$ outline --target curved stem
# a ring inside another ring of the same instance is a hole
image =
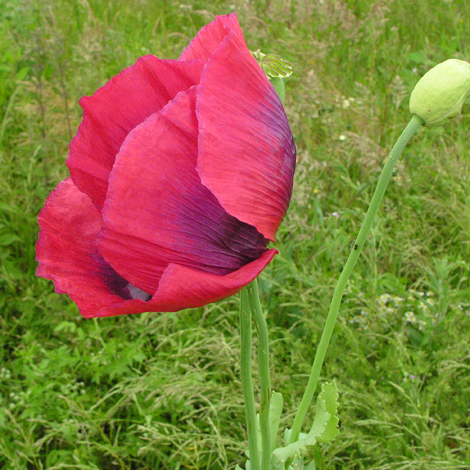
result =
[[[410,139],[423,122],[419,117],[413,115],[409,123],[395,144],[388,158],[380,176],[378,183],[362,226],[357,237],[351,253],[346,263],[336,286],[325,325],[316,354],[307,386],[293,424],[290,440],[291,444],[298,440],[302,424],[316,389],[325,355],[333,332],[344,290],[368,235],[396,163],[404,148]]]
[[[260,470],[260,462],[257,425],[254,395],[252,377],[252,369],[251,365],[252,357],[252,322],[250,300],[247,287],[241,291],[240,323],[241,333],[241,379],[245,403],[245,411],[247,430],[249,452],[249,456],[251,465],[251,470]]]
[[[259,293],[257,279],[255,279],[247,288],[250,301],[250,305],[259,339],[258,354],[258,361],[261,391],[260,414],[261,446],[262,450],[261,459],[261,470],[269,470],[271,454],[274,449],[271,449],[270,422],[270,414],[271,386],[269,368],[269,348],[267,324],[260,304]]]

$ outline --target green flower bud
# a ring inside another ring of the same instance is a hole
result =
[[[464,102],[470,91],[470,64],[464,61],[455,59],[451,59],[439,64],[427,72],[419,81],[413,91],[410,98],[410,112],[423,120],[425,126],[430,127],[442,125],[461,111]]]

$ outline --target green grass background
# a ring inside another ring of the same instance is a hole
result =
[[[196,32],[216,15],[236,11],[250,49],[279,54],[294,65],[294,73],[287,83],[286,109],[298,149],[298,166],[292,203],[275,245],[281,252],[261,276],[262,299],[270,327],[273,387],[285,396],[283,427],[290,427],[309,372],[335,282],[351,248],[386,155],[408,121],[408,97],[416,82],[431,66],[449,58],[470,59],[470,3],[465,0],[203,0],[184,3],[174,0],[0,0],[0,468],[5,470],[66,469],[233,469],[236,463],[243,464],[246,441],[239,369],[238,297],[186,312],[85,320],[66,296],[55,295],[51,281],[35,278],[35,244],[38,230],[37,215],[49,193],[68,174],[64,163],[69,143],[82,117],[77,99],[91,93],[142,55],[151,53],[163,58],[176,58]],[[470,171],[468,106],[461,116],[442,128],[421,129],[405,151],[348,288],[321,380],[336,379],[340,393],[340,436],[310,453],[320,469],[430,469],[470,469]]]

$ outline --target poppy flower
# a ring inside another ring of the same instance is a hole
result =
[[[283,107],[274,89],[247,47],[235,14],[218,17],[199,32],[177,60],[161,60],[151,55],[143,57],[112,79],[92,96],[82,98],[83,120],[71,144],[67,164],[71,176],[60,183],[49,196],[39,216],[40,231],[37,246],[38,275],[53,280],[56,292],[68,294],[85,317],[107,316],[155,311],[172,311],[205,305],[233,295],[259,275],[278,251],[266,247],[274,238],[290,202],[295,162],[295,146]]]

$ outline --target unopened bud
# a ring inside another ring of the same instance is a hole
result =
[[[410,98],[410,112],[423,120],[425,126],[430,127],[442,125],[461,111],[464,102],[470,91],[470,64],[464,61],[455,59],[451,59],[439,64],[427,72],[419,81],[413,91]]]

